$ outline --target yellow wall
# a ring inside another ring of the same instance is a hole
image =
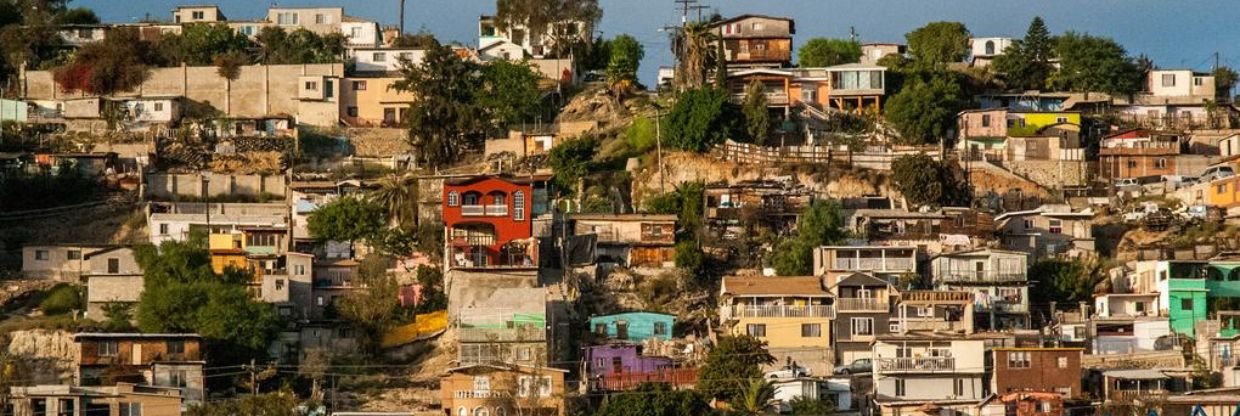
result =
[[[1019,117],[1025,119],[1025,127],[1014,126],[1009,128],[1008,135],[1029,135],[1044,127],[1059,123],[1058,118],[1066,118],[1068,123],[1072,123],[1077,125],[1081,125],[1081,117],[1080,113],[1070,112],[1032,112],[1028,113],[1014,113]]]
[[[1219,206],[1227,208],[1240,205],[1240,196],[1236,193],[1240,185],[1236,177],[1232,177],[1212,181],[1205,191],[1205,200],[1208,205]]]
[[[395,109],[397,116],[408,107],[413,98],[411,93],[397,92],[393,86],[401,78],[391,77],[343,78],[341,89],[341,106],[340,111],[341,119],[354,126],[379,127],[384,118],[384,108],[390,108]],[[355,90],[355,82],[365,82],[366,90]],[[357,116],[350,116],[349,107],[357,107]]]
[[[230,266],[237,269],[245,269],[247,266],[246,256],[242,253],[214,253],[211,255],[212,269],[217,274],[223,274],[225,270]]]
[[[732,327],[732,335],[745,335],[749,324],[766,324],[766,336],[757,338],[768,343],[768,348],[811,347],[818,347],[827,348],[829,344],[829,338],[831,320],[827,318],[815,317],[811,318],[797,317],[762,317],[758,318],[735,318],[736,322]],[[820,324],[821,331],[819,337],[809,338],[801,336],[801,324]]]

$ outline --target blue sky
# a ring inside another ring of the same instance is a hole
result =
[[[1220,52],[1222,63],[1240,67],[1240,8],[1234,2],[1193,0],[750,0],[710,0],[705,3],[725,16],[746,13],[793,16],[797,24],[796,44],[816,36],[845,37],[853,26],[863,42],[903,41],[903,34],[932,20],[963,21],[976,36],[1021,36],[1032,16],[1042,15],[1053,34],[1072,30],[1111,37],[1125,45],[1131,54],[1146,53],[1161,67],[1187,67],[1209,70],[1215,52]],[[681,17],[672,0],[600,0],[605,15],[599,28],[606,37],[628,32],[645,44],[647,55],[640,73],[643,81],[653,80],[657,66],[673,64],[666,37],[658,28],[679,23]],[[477,16],[495,12],[493,0],[407,0],[406,30],[427,29],[443,40],[475,45]],[[204,0],[74,0],[71,5],[93,8],[106,22],[129,22],[149,16],[168,20],[172,7],[178,4],[200,3]],[[281,6],[340,5],[351,15],[377,20],[382,24],[397,24],[399,0],[279,0]],[[263,16],[270,2],[247,0],[215,0],[226,16],[240,20]]]

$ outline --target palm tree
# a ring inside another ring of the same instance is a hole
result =
[[[418,200],[419,194],[417,177],[410,175],[401,175],[393,174],[379,181],[379,188],[369,194],[370,201],[380,206],[387,212],[389,221],[402,228],[411,229],[418,225]]]
[[[751,416],[762,415],[767,413],[770,408],[775,395],[775,390],[773,386],[765,380],[761,378],[754,378],[748,380],[747,384],[743,386],[744,390],[741,396],[737,397],[737,403],[733,403],[733,407],[742,414]]]
[[[677,87],[682,90],[701,87],[705,83],[707,71],[714,59],[722,59],[718,57],[714,45],[718,38],[709,24],[705,22],[692,22],[685,25],[681,31],[673,35],[672,48],[679,65],[675,75]]]

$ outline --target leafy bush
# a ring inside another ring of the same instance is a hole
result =
[[[728,94],[726,90],[711,88],[702,88],[687,91],[679,95],[675,104],[662,125],[663,133],[667,140],[667,144],[674,148],[701,153],[709,150],[716,145],[735,135],[740,130],[739,121],[743,119],[738,108],[728,101]]]
[[[578,181],[588,173],[590,163],[597,152],[597,141],[591,136],[586,135],[564,141],[551,149],[548,160],[548,164],[554,173],[555,183],[562,193],[572,193],[577,187]]]
[[[82,309],[82,298],[78,289],[70,285],[62,284],[51,289],[47,296],[40,304],[40,308],[45,315],[55,315],[64,314],[76,310]]]
[[[637,117],[626,131],[626,139],[630,146],[638,152],[644,152],[656,146],[657,140],[655,126],[655,121],[646,117]]]

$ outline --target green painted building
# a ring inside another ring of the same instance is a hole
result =
[[[1233,309],[1229,304],[1240,303],[1240,260],[1212,260],[1207,262],[1179,261],[1161,262],[1155,269],[1160,277],[1159,288],[1165,294],[1163,299],[1172,331],[1195,338],[1195,326],[1197,322],[1214,318],[1221,307],[1224,311]],[[1167,279],[1162,278],[1169,275]]]

